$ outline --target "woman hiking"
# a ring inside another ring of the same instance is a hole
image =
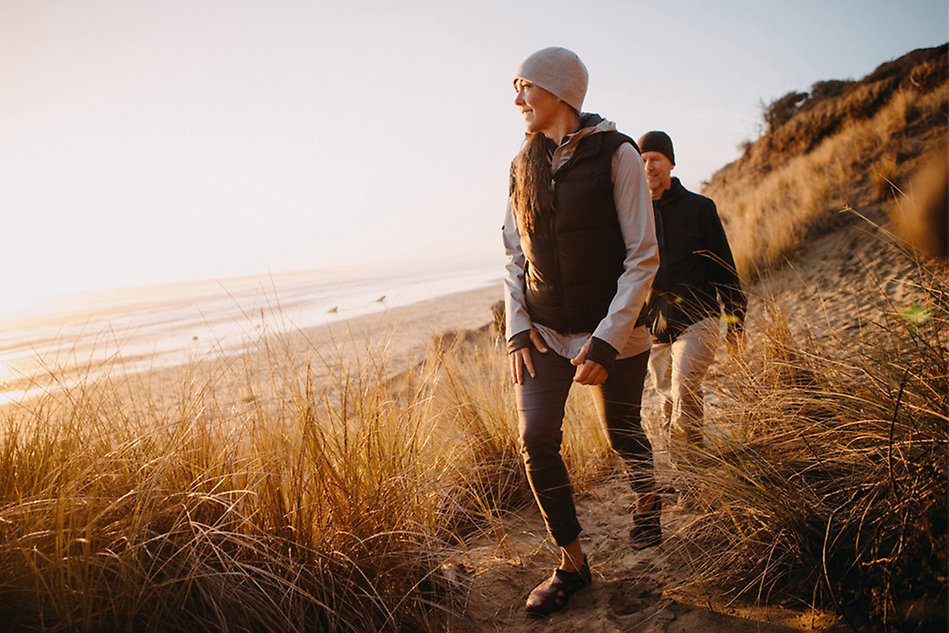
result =
[[[607,432],[611,447],[623,458],[637,499],[630,536],[631,547],[641,549],[661,542],[659,498],[655,492],[651,447],[640,424],[640,405],[650,346],[650,333],[636,321],[659,263],[651,199],[639,151],[633,141],[600,115],[580,112],[589,81],[586,67],[575,53],[559,46],[537,51],[522,62],[514,75],[515,102],[525,121],[526,141],[512,163],[509,201],[503,231],[507,260],[505,283],[506,337],[519,417],[520,445],[529,482],[550,535],[561,551],[561,563],[554,573],[531,591],[525,607],[531,615],[546,615],[565,607],[571,595],[591,583],[590,565],[583,551],[570,481],[560,452],[565,402],[572,384],[592,385],[597,413]]]

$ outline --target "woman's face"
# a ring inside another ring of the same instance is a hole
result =
[[[515,83],[515,89],[517,93],[514,103],[518,108],[523,116],[527,133],[542,133],[549,129],[556,121],[561,108],[566,107],[560,99],[542,88],[526,80],[518,79]]]

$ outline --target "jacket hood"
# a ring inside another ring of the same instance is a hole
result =
[[[552,163],[552,173],[555,173],[572,158],[581,140],[587,136],[598,133],[617,130],[615,123],[606,119],[597,113],[581,113],[580,118],[580,128],[575,132],[566,136],[554,153]]]
[[[609,129],[615,129],[615,125],[613,122],[609,121],[602,116],[596,113],[581,113],[580,118],[580,130],[590,127],[596,128],[598,126],[605,123],[613,127]]]

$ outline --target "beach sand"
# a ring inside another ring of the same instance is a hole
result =
[[[184,392],[200,390],[212,396],[216,407],[221,409],[255,400],[265,391],[268,398],[278,398],[307,380],[315,392],[330,390],[341,377],[361,373],[378,380],[391,377],[423,361],[434,338],[448,333],[486,327],[492,320],[491,306],[503,297],[499,282],[482,288],[446,295],[353,318],[301,329],[282,331],[265,322],[238,353],[210,353],[182,365],[152,366],[140,354],[124,356],[120,352],[105,360],[64,366],[54,364],[46,375],[39,374],[10,385],[19,389],[38,387],[26,397],[1,405],[0,412],[16,412],[27,415],[36,402],[56,403],[64,391],[79,389],[87,393],[106,391],[111,395],[117,394],[139,407],[145,402],[152,413],[162,413],[179,401]],[[285,383],[286,389],[274,388],[277,383]]]

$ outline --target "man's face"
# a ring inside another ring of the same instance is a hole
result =
[[[658,193],[659,195],[670,187],[671,183],[671,173],[674,167],[671,161],[664,154],[654,151],[647,151],[642,154],[647,182],[651,192]]]

